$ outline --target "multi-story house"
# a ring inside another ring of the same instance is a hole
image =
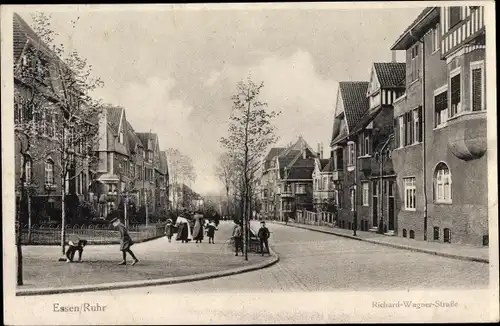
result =
[[[332,171],[332,164],[330,164],[331,159],[323,159],[323,150],[322,145],[318,144],[317,156],[314,161],[315,162],[312,176],[313,180],[313,199],[314,211],[317,212],[326,211],[329,203],[334,199],[333,192],[333,183],[331,183]]]
[[[95,191],[99,202],[98,204],[100,216],[105,218],[110,213],[124,203],[126,191],[133,179],[135,164],[129,159],[131,151],[130,146],[135,144],[130,143],[129,130],[130,124],[127,122],[125,109],[121,107],[114,107],[110,106],[105,108],[99,123],[99,142],[97,150],[98,161],[95,168],[96,172],[96,181],[101,185]]]
[[[407,67],[406,94],[396,100],[394,106],[395,128],[395,149],[392,156],[403,206],[398,215],[398,228],[402,236],[421,240],[480,245],[488,245],[487,182],[485,75],[485,31],[483,6],[427,7],[404,32],[392,46],[392,50],[404,50],[407,55]]]
[[[282,152],[275,158],[277,167],[278,175],[277,185],[276,189],[278,218],[283,221],[286,218],[296,218],[296,210],[313,210],[313,192],[312,187],[313,181],[312,176],[314,169],[314,161],[317,155],[301,136],[297,142]]]
[[[159,186],[158,185],[160,195],[159,201],[160,209],[170,210],[169,191],[170,187],[169,180],[169,175],[167,157],[166,151],[160,151]]]
[[[350,136],[357,139],[356,143],[357,169],[357,187],[360,199],[357,203],[360,230],[368,230],[389,234],[395,234],[397,229],[397,221],[396,216],[399,205],[397,198],[395,185],[396,177],[394,172],[390,153],[393,146],[393,121],[394,113],[393,104],[394,100],[404,94],[405,90],[406,70],[406,63],[401,63],[393,61],[394,62],[374,63],[372,67],[368,89],[366,94],[369,104],[369,108],[354,128],[350,131]]]
[[[334,185],[334,195],[337,206],[337,225],[342,228],[353,229],[355,225],[354,212],[361,196],[357,195],[356,188],[357,183],[356,166],[357,161],[356,150],[356,144],[358,141],[358,135],[352,133],[363,117],[369,111],[369,102],[367,95],[369,83],[365,81],[356,81],[352,82],[339,82],[332,135],[331,148],[333,160],[332,181]]]
[[[271,148],[263,161],[262,168],[262,173],[259,182],[261,198],[260,196],[262,208],[261,213],[264,218],[274,220],[277,216],[276,202],[278,197],[276,191],[278,176],[278,166],[276,157],[287,148],[277,147],[279,148]]]
[[[161,186],[159,181],[164,178],[162,176],[159,172],[160,168],[160,155],[159,140],[157,134],[149,132],[150,133],[136,133],[144,146],[144,171],[145,177],[142,184],[141,191],[141,198],[143,198],[142,205],[148,206],[147,207],[148,214],[156,212],[160,207],[159,201],[160,199],[160,190]]]
[[[76,205],[67,205],[67,222],[72,219],[79,201],[88,199],[88,182],[91,177],[87,158],[82,155],[83,143],[77,146],[65,145],[64,152],[71,151],[75,158],[73,166],[66,178],[66,182],[61,181],[61,154],[60,137],[63,126],[63,115],[58,106],[62,103],[72,109],[81,102],[75,101],[75,89],[66,85],[67,78],[63,78],[62,73],[66,77],[71,76],[67,72],[68,68],[49,47],[18,14],[13,14],[13,64],[14,85],[15,153],[16,198],[20,200],[22,190],[28,202],[23,202],[20,208],[21,220],[24,224],[30,219],[32,223],[41,223],[53,220],[60,221],[64,186],[66,203],[73,203],[73,199]],[[24,181],[20,179],[24,171]]]

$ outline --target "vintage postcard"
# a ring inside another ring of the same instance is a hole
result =
[[[463,322],[499,321],[495,3],[491,1],[388,2],[70,5],[1,6],[2,120],[2,194],[5,325],[366,323]]]

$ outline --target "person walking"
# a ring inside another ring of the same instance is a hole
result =
[[[270,234],[269,230],[268,229],[265,225],[265,221],[261,221],[261,226],[258,232],[258,236],[260,244],[260,250],[263,257],[264,255],[264,245],[266,248],[266,252],[267,250],[268,255],[270,255],[269,244],[268,246],[268,241]]]
[[[235,256],[238,256],[238,253],[240,249],[243,256],[242,232],[242,228],[240,224],[239,223],[235,221],[234,224],[235,224],[233,230],[232,237],[234,241],[235,247]]]
[[[167,222],[165,228],[165,234],[168,239],[169,244],[170,243],[173,235],[173,226],[172,221],[171,219],[167,219]]]
[[[132,261],[131,265],[134,265],[139,261],[131,250],[130,248],[134,243],[131,238],[126,227],[125,226],[118,217],[111,220],[112,225],[120,232],[120,236],[121,242],[120,247],[120,251],[122,251],[123,259],[118,265],[126,265],[126,254],[129,253],[129,254],[133,259],[133,263]]]
[[[208,224],[206,230],[207,228],[207,236],[209,239],[209,243],[214,243],[214,239],[215,231],[218,230],[216,225],[215,224],[215,223],[212,219]]]
[[[197,243],[201,243],[203,239],[204,229],[202,222],[203,224],[203,215],[198,212],[194,213],[194,217],[195,223],[193,229],[193,238],[196,242]]]
[[[176,239],[177,241],[181,241],[182,243],[186,243],[191,240],[190,239],[191,230],[188,219],[186,218],[187,214],[185,213],[184,212],[183,216],[179,216],[176,221],[177,233]]]

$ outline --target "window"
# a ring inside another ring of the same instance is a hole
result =
[[[32,175],[32,162],[31,157],[30,157],[26,155],[25,156],[21,156],[21,171],[23,171],[23,167],[25,173],[24,180],[25,184],[30,184]],[[26,162],[23,161],[26,160]]]
[[[50,137],[54,137],[55,135],[55,121],[54,116],[52,112],[49,111],[45,113],[45,120],[44,118],[45,127],[44,134],[45,134]]]
[[[351,189],[350,194],[351,210],[352,211],[356,210],[355,209],[355,190],[353,189]]]
[[[422,131],[423,133],[422,126],[422,107],[420,107],[414,110],[413,111],[413,131],[414,135],[413,138],[414,142],[412,143],[418,143],[422,142]]]
[[[328,190],[328,179],[327,177],[323,177],[322,179],[323,183],[323,190]]]
[[[446,124],[448,116],[448,104],[447,91],[448,90],[444,91],[439,94],[435,95],[434,100],[434,107],[435,111],[434,120],[434,126],[435,128],[440,127]]]
[[[367,182],[363,182],[362,185],[362,200],[363,206],[369,206],[369,183]]]
[[[48,185],[54,185],[54,162],[50,159],[48,159],[45,163],[45,183]]]
[[[451,115],[452,117],[458,113],[462,111],[461,104],[461,76],[460,72],[451,77],[450,85],[451,85],[450,95],[451,107]]]
[[[448,167],[445,163],[441,163],[436,167],[435,176],[435,201],[438,203],[452,203],[451,192],[451,175]]]
[[[395,181],[391,180],[389,181],[388,182],[388,187],[387,185],[388,191],[388,195],[389,197],[393,197],[394,195],[394,182]]]
[[[405,178],[403,179],[404,185],[405,199],[404,197],[405,210],[409,210],[412,211],[416,210],[416,179],[413,177],[409,178]]]
[[[415,137],[414,129],[413,116],[413,112],[411,111],[406,113],[405,114],[405,134],[406,138],[405,139],[405,146],[406,146],[414,144],[415,140],[414,135]]]
[[[335,170],[342,170],[343,168],[343,152],[342,148],[339,148],[334,151],[335,159]]]
[[[454,6],[448,8],[449,12],[448,11],[449,23],[449,27],[450,29],[459,23],[462,19],[462,8],[460,7]]]
[[[399,147],[403,147],[405,143],[404,144],[405,136],[405,132],[404,134],[405,127],[404,120],[404,116],[399,116],[398,119],[399,133],[398,131],[399,137]]]
[[[414,230],[410,230],[409,234],[409,238],[411,239],[415,239],[415,231]]]
[[[372,190],[373,196],[377,196],[378,194],[378,182],[379,181],[376,180],[372,181]]]
[[[407,236],[407,229],[403,229],[403,237],[406,238]]]
[[[299,194],[304,194],[306,193],[305,186],[304,184],[298,184],[296,187],[296,192]]]
[[[348,166],[354,166],[356,158],[355,143],[351,142],[348,145]]]
[[[419,49],[419,44],[417,43],[411,48],[410,53],[410,75],[411,81],[416,81],[419,77]]]
[[[435,240],[439,240],[439,236],[440,230],[439,232],[439,227],[434,227],[433,230],[434,231],[433,235],[433,239]]]
[[[471,105],[472,111],[479,111],[484,110],[484,61],[477,62],[471,63],[470,81],[471,89]]]
[[[432,52],[434,52],[440,49],[440,25],[438,24],[431,30],[432,42]]]
[[[369,148],[370,144],[370,136],[368,132],[365,132],[364,137],[364,142],[363,151],[362,155],[366,156],[370,154]]]
[[[451,230],[448,228],[444,228],[443,231],[443,236],[444,234],[443,238],[445,239],[443,239],[445,243],[451,243]]]

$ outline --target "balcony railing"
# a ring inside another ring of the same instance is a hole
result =
[[[442,35],[441,42],[441,54],[442,58],[445,58],[463,45],[468,43],[480,35],[485,31],[484,16],[484,8],[480,6],[466,10],[470,14],[467,16],[457,24],[452,27]],[[447,8],[443,8],[440,10],[447,10]],[[443,19],[447,19],[446,15]]]

